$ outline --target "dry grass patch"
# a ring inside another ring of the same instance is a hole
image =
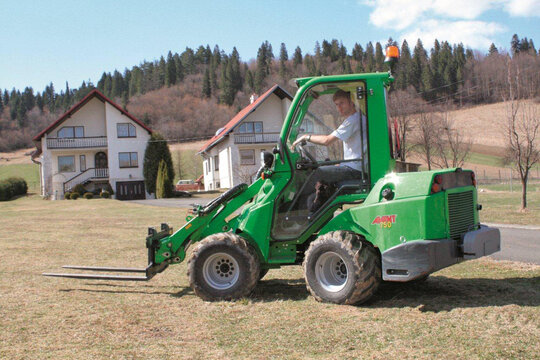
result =
[[[62,264],[103,265],[142,267],[146,265],[144,241],[147,226],[169,221],[175,228],[183,223],[185,209],[151,207],[111,200],[43,201],[34,196],[5,203],[0,206],[0,252],[3,256],[0,265],[0,359],[95,359],[110,358],[143,359],[196,358],[373,358],[377,359],[400,358],[535,358],[540,351],[540,266],[495,261],[486,259],[463,263],[437,273],[423,284],[385,284],[372,301],[359,307],[317,303],[307,292],[300,267],[294,266],[270,271],[250,297],[234,302],[205,302],[196,297],[188,286],[185,264],[174,266],[147,283],[104,282],[41,277],[41,272],[55,270]]]

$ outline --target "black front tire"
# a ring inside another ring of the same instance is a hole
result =
[[[343,231],[336,231],[322,235],[311,244],[306,253],[303,265],[305,278],[308,291],[319,301],[340,304],[356,304],[364,302],[371,298],[376,291],[381,281],[381,264],[379,255],[376,249],[369,243],[356,234]]]
[[[255,287],[259,279],[260,265],[258,257],[252,246],[248,244],[246,240],[232,233],[219,233],[207,237],[197,244],[188,262],[188,273],[189,283],[196,295],[207,301],[226,300],[232,300],[244,297],[250,294]]]

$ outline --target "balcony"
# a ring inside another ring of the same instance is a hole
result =
[[[62,149],[85,148],[100,148],[107,147],[107,136],[99,136],[97,137],[91,137],[69,138],[47,138],[47,149]]]
[[[234,144],[246,144],[267,143],[278,143],[280,133],[234,133]]]

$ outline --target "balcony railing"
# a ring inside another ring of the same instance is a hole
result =
[[[56,149],[79,148],[86,148],[107,147],[107,136],[100,136],[98,137],[92,137],[70,138],[47,138],[47,149]]]
[[[245,144],[266,143],[277,143],[279,139],[279,133],[234,133],[234,144]]]

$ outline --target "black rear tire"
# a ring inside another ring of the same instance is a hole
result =
[[[207,301],[230,300],[241,298],[249,295],[259,281],[260,265],[258,257],[252,246],[248,244],[246,240],[232,233],[219,233],[207,237],[197,244],[188,262],[188,276],[190,284],[196,295]]]
[[[305,278],[308,291],[319,301],[340,304],[356,304],[364,302],[371,298],[376,291],[381,281],[381,264],[379,254],[373,246],[358,235],[350,232],[336,231],[322,235],[311,244],[306,253],[303,265]]]

